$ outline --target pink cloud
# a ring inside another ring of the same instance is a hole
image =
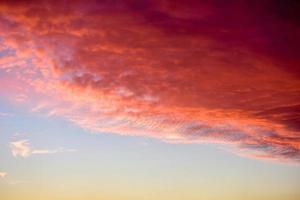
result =
[[[0,60],[1,69],[5,71],[6,78],[0,80],[1,85],[10,85],[9,91],[3,86],[2,94],[18,103],[24,104],[34,111],[65,118],[84,128],[96,132],[105,132],[128,135],[139,135],[157,138],[167,142],[186,143],[199,143],[208,142],[226,144],[242,155],[259,158],[298,162],[300,158],[299,115],[300,80],[298,67],[300,63],[295,44],[299,44],[299,27],[288,14],[280,16],[272,7],[266,10],[265,5],[271,5],[270,1],[264,1],[259,4],[251,3],[250,7],[236,3],[223,6],[217,1],[206,3],[191,0],[190,4],[176,1],[155,1],[140,3],[125,1],[119,4],[106,2],[101,3],[93,2],[87,5],[79,1],[69,6],[44,2],[48,6],[33,4],[1,5],[1,31],[0,36],[4,42],[4,48],[14,53],[5,55]],[[286,44],[277,42],[276,37],[286,41]],[[285,34],[277,30],[286,29]],[[271,17],[266,19],[261,13]],[[286,19],[283,24],[281,17]]]

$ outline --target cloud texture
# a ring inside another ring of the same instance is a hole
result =
[[[129,1],[52,1],[0,3],[0,66],[1,74],[0,87],[1,95],[17,103],[24,104],[34,111],[65,118],[84,128],[96,132],[149,136],[168,142],[181,143],[214,143],[227,144],[241,155],[273,160],[299,162],[300,158],[300,69],[300,30],[297,9],[300,4],[293,1],[268,0],[256,1],[222,1],[218,0],[202,1]],[[21,155],[27,155],[23,148]]]

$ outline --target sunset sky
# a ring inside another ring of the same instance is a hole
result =
[[[0,200],[223,200],[300,200],[300,1],[294,0],[92,0],[44,0],[30,1],[0,0]]]

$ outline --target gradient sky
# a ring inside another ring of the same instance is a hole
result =
[[[0,1],[0,200],[80,200],[84,199],[95,200],[160,200],[164,199],[213,200],[219,199],[300,200],[300,15],[300,2],[291,0],[202,0],[179,0],[67,1]]]

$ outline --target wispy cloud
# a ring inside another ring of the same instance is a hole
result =
[[[0,117],[11,117],[15,115],[11,113],[1,112],[0,113]]]
[[[31,182],[32,181],[22,180],[12,180],[8,181],[8,184],[13,185],[26,184]]]
[[[32,151],[29,144],[28,140],[18,140],[20,141],[11,142],[10,145],[11,151],[13,155],[13,156],[18,157],[16,156],[26,157],[30,155],[31,155]]]
[[[17,156],[24,157],[24,158],[30,156],[34,154],[52,154],[66,152],[73,152],[77,151],[74,149],[70,149],[60,148],[62,147],[55,149],[36,149],[32,148],[28,140],[18,140],[20,141],[15,141],[10,143],[10,145],[11,151],[14,157],[19,157]]]
[[[6,177],[7,173],[5,172],[0,172],[0,178],[2,178]]]

